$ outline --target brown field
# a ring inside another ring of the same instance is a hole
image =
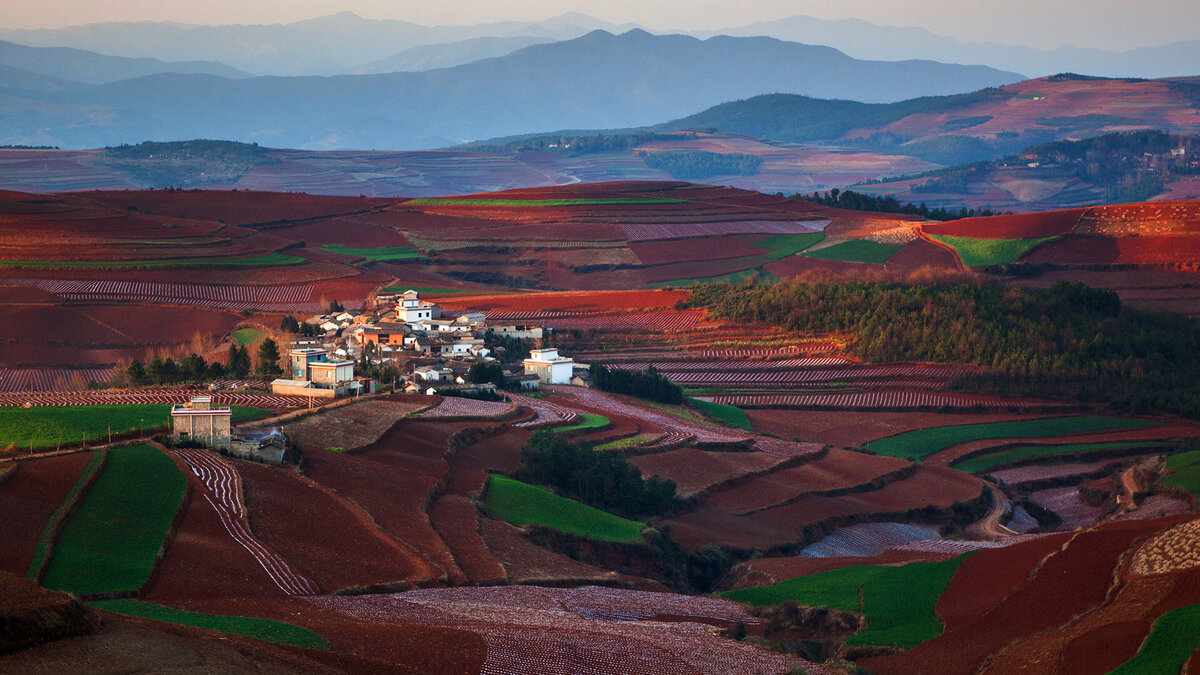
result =
[[[0,513],[9,514],[0,530],[0,569],[21,576],[25,575],[32,559],[38,537],[46,521],[60,504],[90,458],[90,453],[85,452],[18,462],[14,473],[0,483]]]

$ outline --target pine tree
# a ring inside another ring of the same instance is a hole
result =
[[[277,377],[282,375],[282,370],[279,365],[280,356],[278,347],[274,340],[267,338],[260,344],[258,352],[258,364],[256,372],[260,375],[266,377]]]

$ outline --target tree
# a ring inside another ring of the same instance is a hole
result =
[[[330,302],[328,310],[330,314],[344,312],[344,306],[340,302],[335,299]]]
[[[288,333],[300,333],[300,326],[298,321],[293,315],[285,315],[281,321],[281,330],[282,330]]]
[[[201,380],[206,378],[208,371],[208,365],[204,358],[194,352],[181,361],[182,371],[186,378],[193,380]]]
[[[505,382],[504,373],[502,368],[498,363],[478,362],[472,365],[467,375],[467,379],[473,383],[493,383],[499,388],[503,387]]]
[[[134,359],[127,368],[127,374],[131,384],[138,385],[142,385],[147,383],[147,373],[145,368],[140,360]]]
[[[265,338],[259,347],[257,373],[262,376],[267,377],[278,377],[283,372],[279,365],[280,355],[276,342],[270,338]]]

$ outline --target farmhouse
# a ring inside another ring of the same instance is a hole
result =
[[[400,305],[397,309],[398,319],[405,322],[414,323],[424,320],[438,319],[441,315],[441,309],[439,305],[419,300],[419,292],[410,289],[403,293]]]
[[[212,448],[229,448],[231,440],[231,424],[232,412],[229,406],[213,406],[211,396],[194,396],[188,403],[172,405],[171,413],[174,441],[193,441]]]
[[[536,374],[540,382],[548,384],[568,384],[573,376],[574,363],[573,359],[560,357],[557,348],[542,349],[532,350],[529,358],[523,361],[526,373]]]

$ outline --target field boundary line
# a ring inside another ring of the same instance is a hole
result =
[[[40,584],[51,559],[54,545],[65,523],[78,508],[84,494],[88,492],[106,466],[108,453],[107,447],[93,450],[94,455],[81,471],[75,482],[43,527],[35,546],[35,552],[25,576]]]

